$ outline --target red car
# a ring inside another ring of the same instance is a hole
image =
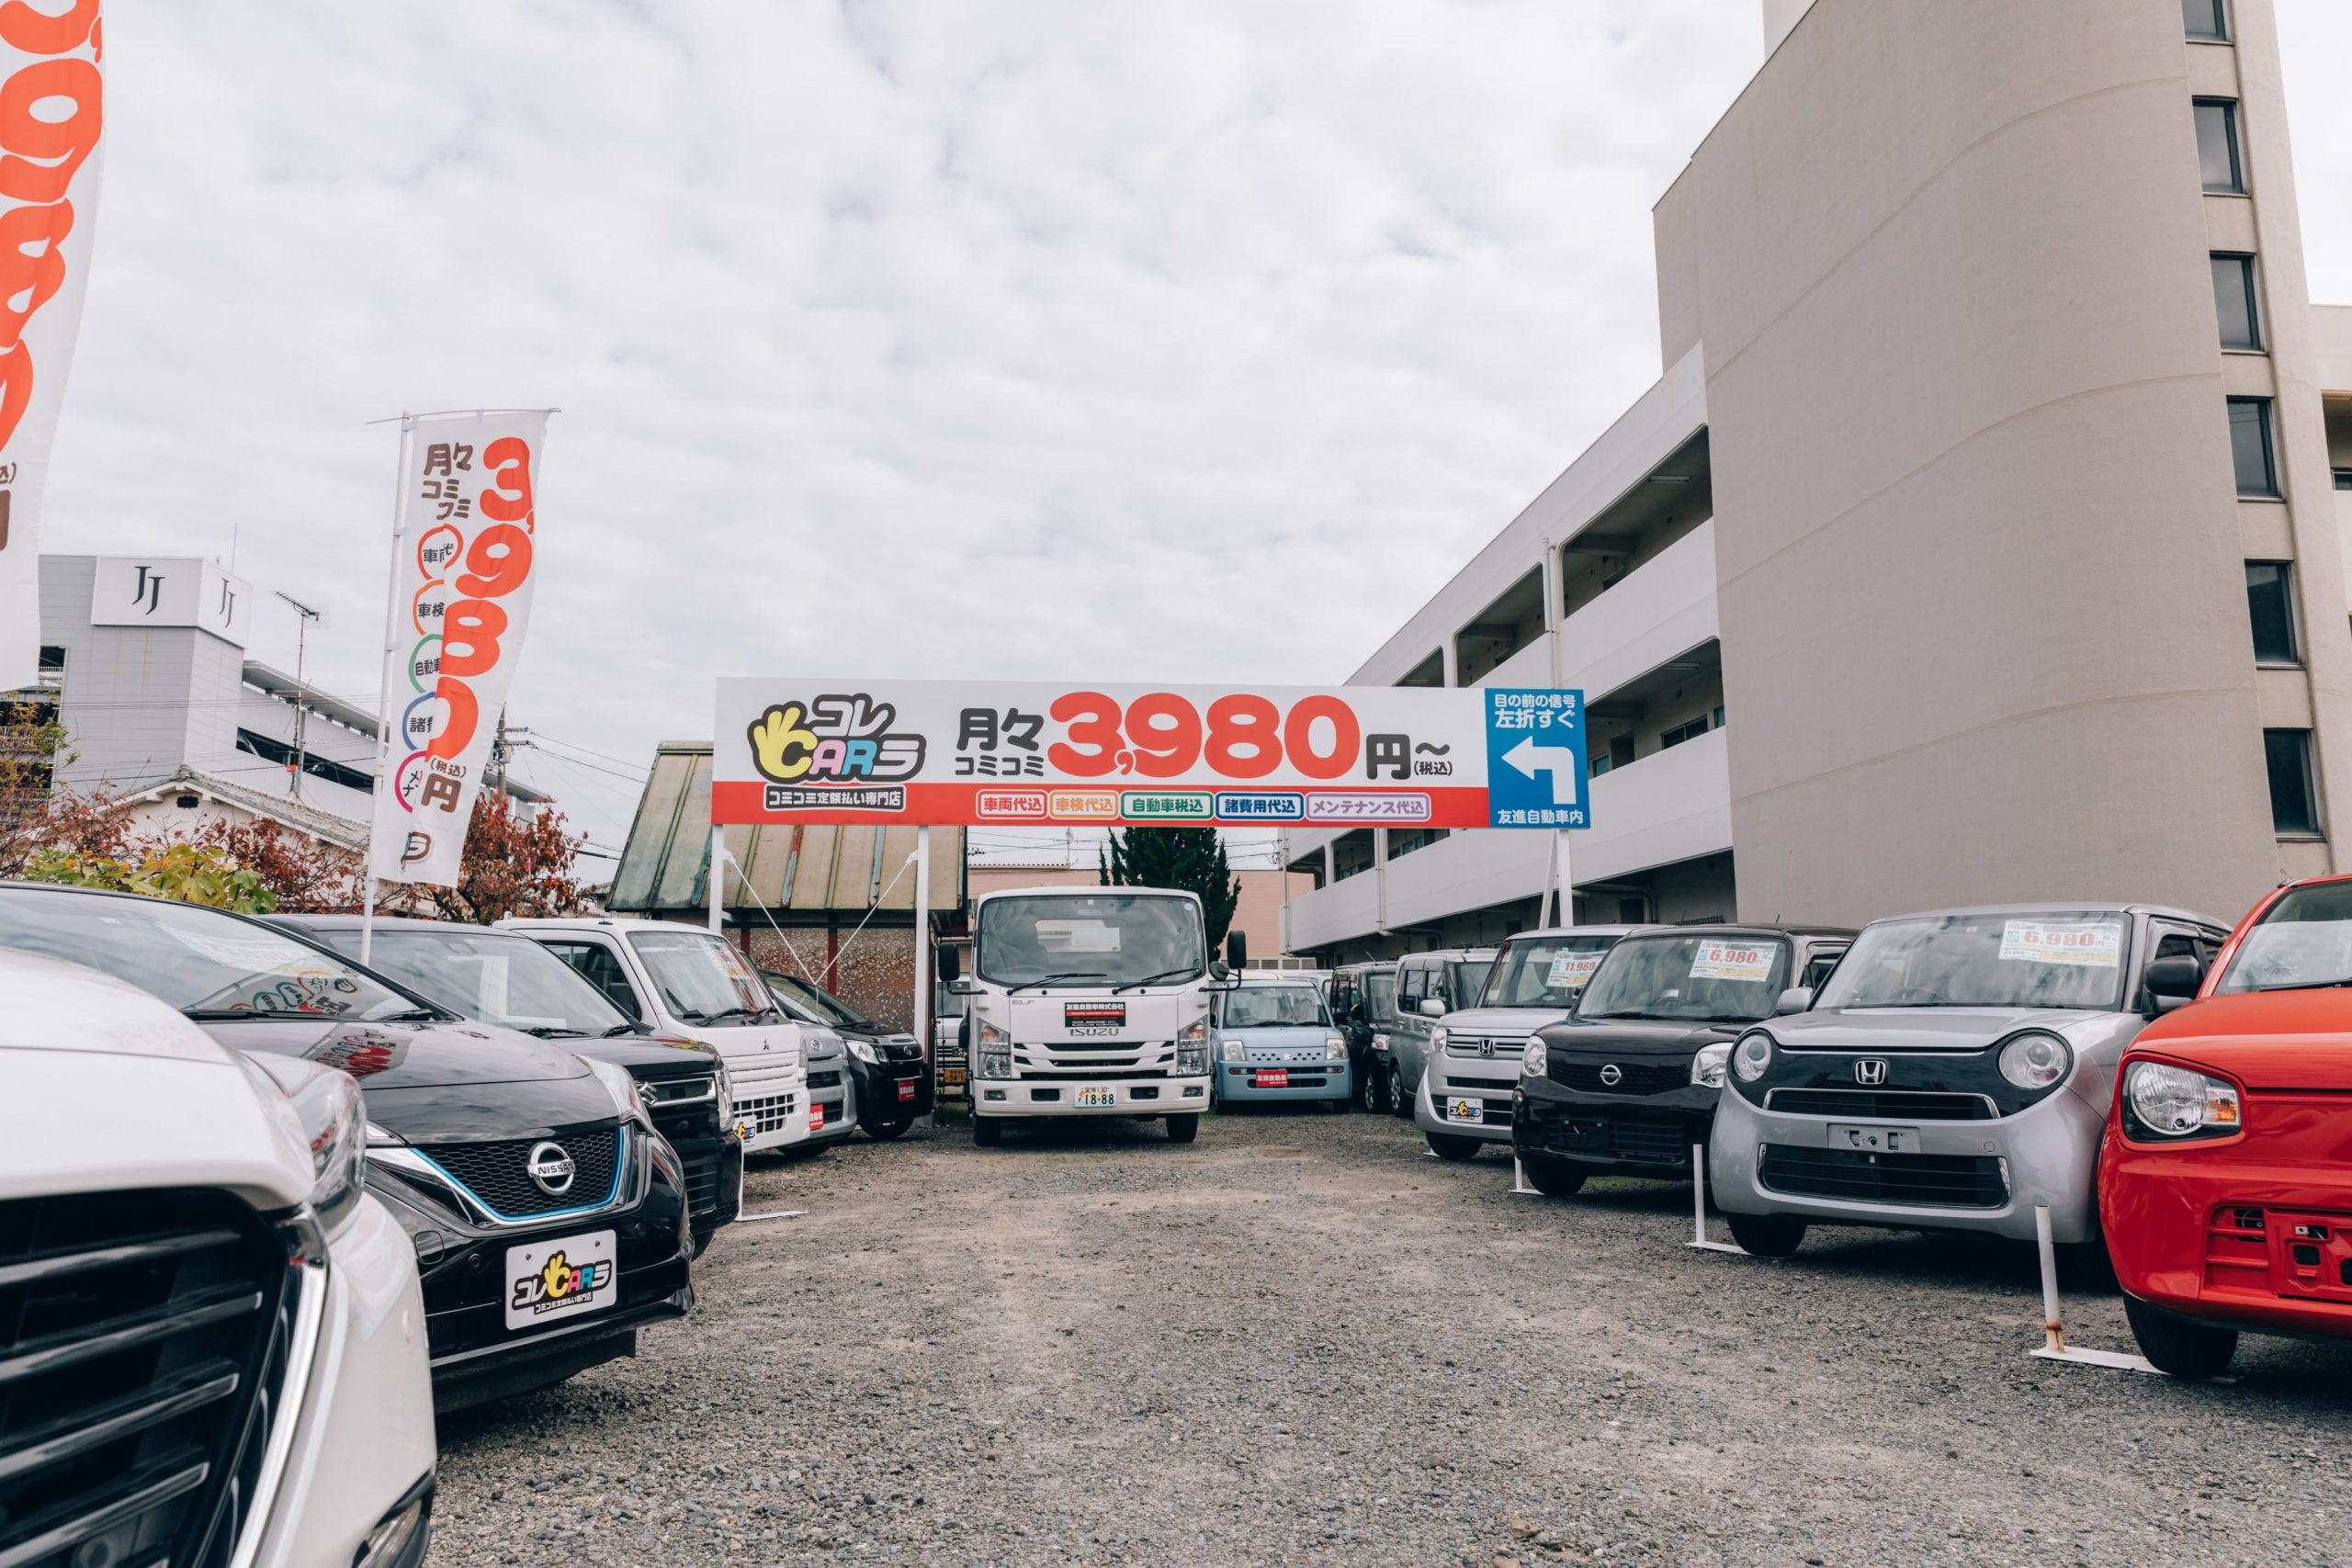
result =
[[[2352,1338],[2352,875],[2286,884],[2256,905],[2223,946],[2191,1005],[2156,1019],[2122,1056],[2100,1159],[2098,1190],[2103,1228],[2135,1337],[2148,1360],[2175,1376],[2212,1377],[2229,1363],[2241,1330],[2311,1337]],[[2187,985],[2157,986],[2152,964],[2151,990],[2185,995]]]

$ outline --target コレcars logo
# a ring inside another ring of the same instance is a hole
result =
[[[1878,1086],[1886,1083],[1889,1072],[1889,1063],[1883,1059],[1868,1058],[1855,1061],[1854,1073],[1857,1082],[1865,1086]]]
[[[584,1296],[591,1298],[612,1284],[614,1265],[610,1259],[598,1259],[573,1266],[563,1250],[557,1250],[538,1271],[514,1282],[510,1305],[516,1310],[528,1310],[536,1314],[555,1310]]]
[[[1601,1083],[1606,1086],[1614,1086],[1622,1081],[1623,1075],[1622,1068],[1616,1064],[1611,1063],[1603,1066],[1600,1071],[1599,1077]]]
[[[526,1171],[535,1184],[549,1196],[561,1196],[572,1186],[576,1174],[574,1161],[561,1146],[551,1142],[541,1142],[533,1146],[526,1158]]]
[[[771,705],[747,732],[758,773],[768,782],[799,786],[855,784],[904,780],[921,771],[926,748],[925,737],[912,732],[893,732],[895,705],[876,702],[866,693],[819,694],[804,707],[798,701]]]

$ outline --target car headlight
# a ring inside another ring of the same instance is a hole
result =
[[[1012,1042],[1007,1032],[983,1019],[975,1022],[974,1038],[978,1060],[975,1068],[978,1076],[986,1078],[1010,1078],[1012,1075]]]
[[[1225,1038],[1220,1043],[1220,1052],[1222,1060],[1227,1063],[1240,1063],[1244,1058],[1244,1042],[1237,1038]]]
[[[1390,1036],[1385,1032],[1376,1032],[1371,1036],[1371,1048],[1374,1053],[1383,1054],[1388,1053],[1391,1048]]]
[[[1521,1073],[1527,1077],[1543,1077],[1548,1074],[1548,1047],[1539,1035],[1532,1035],[1527,1038],[1521,1061]]]
[[[1181,1076],[1198,1076],[1209,1072],[1210,1021],[1204,1013],[1183,1027],[1177,1035],[1177,1073]]]
[[[1702,1047],[1693,1057],[1689,1082],[1694,1087],[1720,1089],[1724,1086],[1733,1047],[1729,1042],[1713,1043]]]
[[[2045,1089],[2062,1079],[2071,1066],[2071,1050],[2060,1037],[2038,1031],[2018,1035],[2006,1043],[1999,1054],[1998,1066],[2003,1077],[2017,1087],[2029,1089]]]
[[[1442,1025],[1432,1027],[1430,1032],[1430,1048],[1435,1051],[1444,1050],[1449,1038],[1449,1031]]]
[[[1325,1046],[1327,1060],[1335,1062],[1347,1060],[1348,1052],[1345,1039],[1341,1036],[1332,1035],[1326,1038]]]
[[[2138,1138],[2180,1139],[2222,1136],[2240,1130],[2243,1111],[2237,1089],[2226,1081],[2195,1070],[2151,1061],[2134,1061],[2126,1067],[2124,1103],[2127,1134]]]
[[[258,1081],[275,1114],[306,1148],[312,1167],[313,1184],[307,1200],[322,1232],[331,1237],[356,1210],[364,1190],[365,1152],[376,1132],[366,1120],[356,1082],[347,1074],[295,1057],[240,1057]]]
[[[878,1065],[881,1060],[879,1051],[871,1040],[860,1037],[847,1037],[846,1043],[850,1054],[858,1060],[872,1065]]]
[[[720,1059],[716,1066],[716,1087],[718,1117],[722,1132],[733,1123],[731,1079],[724,1061]]]
[[[642,1122],[648,1120],[643,1101],[633,1077],[616,1065],[586,1057],[579,1058],[601,1082],[622,1117]]]
[[[1770,1065],[1773,1052],[1773,1043],[1770,1036],[1759,1031],[1744,1035],[1736,1043],[1732,1057],[1734,1069],[1742,1081],[1751,1082],[1761,1077]]]

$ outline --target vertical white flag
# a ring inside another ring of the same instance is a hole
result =
[[[102,96],[100,0],[76,0],[56,16],[23,4],[0,5],[0,692],[30,685],[39,678],[39,513],[87,277],[101,160]]]
[[[534,411],[435,417],[412,421],[401,469],[397,547],[387,656],[384,774],[375,796],[369,871],[381,880],[452,886],[458,882],[464,840],[498,720],[527,626],[536,571],[535,491],[547,414]]]

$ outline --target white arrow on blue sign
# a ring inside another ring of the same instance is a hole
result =
[[[1486,732],[1490,825],[1498,828],[1589,828],[1586,717],[1581,690],[1548,688],[1517,689],[1489,688],[1486,691]]]

